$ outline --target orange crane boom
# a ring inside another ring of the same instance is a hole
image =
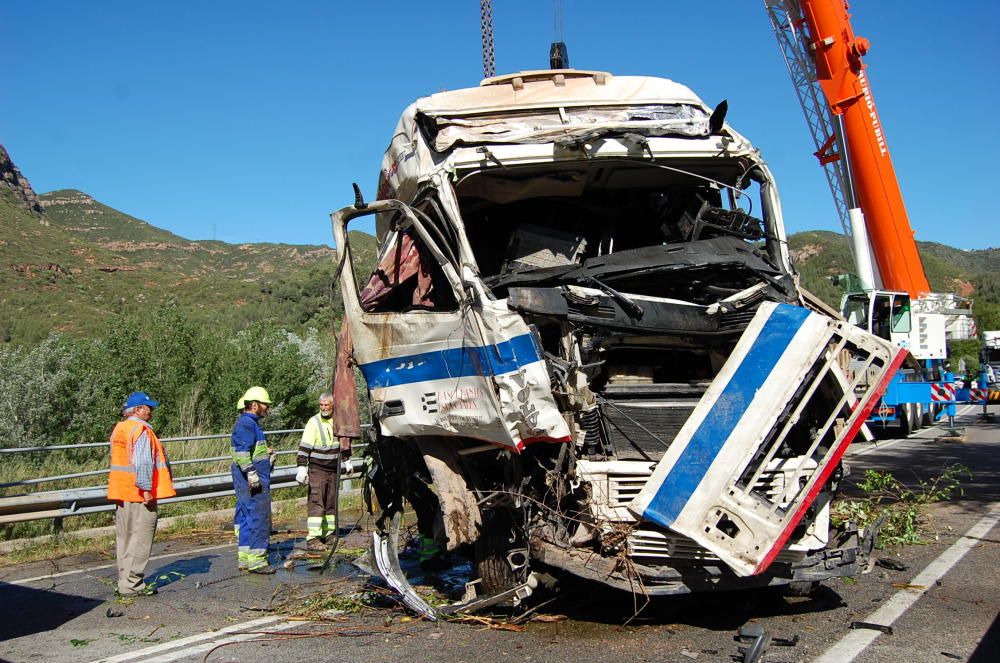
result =
[[[842,118],[843,138],[853,177],[853,188],[865,216],[870,243],[885,289],[908,292],[913,299],[921,299],[930,289],[918,252],[884,134],[862,60],[870,45],[869,40],[854,35],[846,0],[798,0],[818,83],[831,113]]]

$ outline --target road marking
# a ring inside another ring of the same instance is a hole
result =
[[[115,568],[117,564],[108,564],[104,565],[28,578],[15,580],[0,580],[0,582],[13,585],[18,585],[45,580],[68,576],[75,574],[87,573],[100,570]],[[188,555],[195,553],[236,546],[234,543],[230,543],[193,549],[171,553],[163,554],[151,557],[149,561],[155,561],[167,558]]]
[[[255,629],[253,632],[234,635],[223,639],[209,641],[209,642],[149,659],[145,656],[139,656],[136,660],[145,663],[171,663],[171,662],[205,653],[221,645],[260,638],[264,638],[268,636]],[[300,627],[306,622],[300,621],[286,621],[268,626],[266,633],[275,633],[296,627]],[[225,660],[233,660],[231,657]]]
[[[896,438],[880,443],[876,441],[869,446],[849,454],[848,458],[862,456],[871,453],[882,451],[901,442],[914,439],[926,439],[937,435],[941,431],[935,431],[934,429],[948,422],[943,421],[915,433],[906,438]],[[966,405],[956,412],[956,420],[968,412],[976,406],[972,405]],[[851,447],[856,447],[853,443]]]
[[[886,601],[883,606],[867,617],[863,621],[890,626],[911,607],[970,550],[980,542],[1000,520],[1000,503],[993,503],[990,513],[981,519],[909,583],[914,586],[922,586],[922,589],[909,588],[900,590]],[[830,648],[813,663],[850,663],[879,636],[881,632],[870,630],[854,630]]]
[[[135,660],[148,661],[175,660],[179,657],[193,654],[198,647],[188,648],[184,647],[208,640],[213,640],[209,645],[202,645],[206,650],[220,643],[215,641],[218,637],[231,633],[254,629],[272,624],[285,619],[281,616],[269,616],[247,622],[226,627],[217,630],[194,635],[182,639],[160,644],[111,657],[99,659],[92,663],[117,663]],[[186,648],[179,652],[173,652],[158,658],[149,658],[150,656],[180,648]],[[288,622],[271,628],[284,629],[302,622]],[[243,634],[243,640],[257,634]],[[232,640],[227,637],[226,641]]]

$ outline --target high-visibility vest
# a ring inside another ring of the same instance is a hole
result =
[[[176,495],[166,457],[161,444],[152,428],[138,421],[128,419],[117,424],[111,436],[111,463],[108,482],[108,499],[129,502],[142,502],[139,489],[136,485],[136,469],[133,457],[134,445],[144,430],[148,435],[154,463],[151,493],[156,500]]]

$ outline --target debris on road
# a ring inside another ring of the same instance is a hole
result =
[[[862,629],[877,630],[889,635],[893,635],[893,627],[890,626],[860,621],[852,621],[849,626],[850,629],[855,630]]]
[[[902,561],[897,559],[881,557],[874,562],[876,566],[896,571],[905,571],[909,569],[909,565]]]
[[[741,656],[740,660],[744,663],[760,663],[771,646],[793,647],[797,645],[800,639],[797,634],[791,638],[773,638],[760,624],[746,624],[739,629],[737,634],[733,639],[740,643],[748,643],[748,646],[738,646],[738,651]]]

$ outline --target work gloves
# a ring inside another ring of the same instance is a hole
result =
[[[298,466],[295,479],[299,485],[305,485],[308,481],[308,468],[305,466]]]
[[[275,450],[269,447],[268,452],[270,468],[273,472],[277,459],[277,454]]]
[[[252,468],[247,471],[247,479],[250,490],[251,493],[255,493],[261,490],[261,482],[258,474],[256,470]]]
[[[341,474],[349,474],[353,472],[354,468],[352,463],[350,459],[343,459],[341,466]]]

